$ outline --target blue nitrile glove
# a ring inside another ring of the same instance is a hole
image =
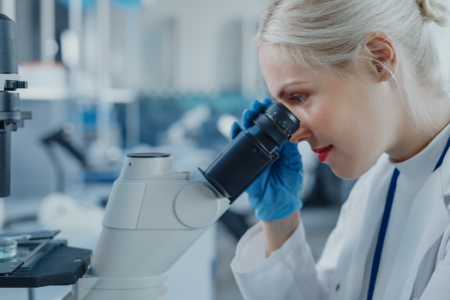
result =
[[[264,221],[280,220],[290,215],[295,211],[302,208],[303,204],[299,197],[303,183],[303,168],[300,154],[297,145],[287,141],[281,148],[276,149],[280,153],[280,157],[245,191],[248,193],[250,204],[255,211],[257,218]],[[263,104],[256,100],[251,104],[249,108],[243,112],[241,123],[245,130],[254,125],[252,121],[263,112],[269,105],[274,102],[270,99],[265,99]],[[236,121],[231,128],[230,139],[232,140],[243,130]]]

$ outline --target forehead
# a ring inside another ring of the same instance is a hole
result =
[[[259,51],[259,56],[261,68],[268,87],[270,92],[273,96],[277,95],[280,88],[283,86],[293,82],[313,82],[323,76],[323,70],[320,68],[311,68],[300,64],[280,50],[276,45],[262,45]]]

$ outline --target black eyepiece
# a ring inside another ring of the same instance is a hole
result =
[[[300,122],[295,116],[285,105],[281,103],[276,104],[272,105],[266,110],[265,115],[273,121],[277,123],[280,127],[284,129],[289,136],[289,138],[297,131],[300,125]]]
[[[265,134],[269,136],[276,146],[280,147],[287,141],[291,138],[292,134],[296,132],[300,126],[300,122],[282,103],[273,104],[268,107],[264,114],[262,114],[254,121],[255,125],[259,127]],[[275,149],[274,145],[270,145],[268,151],[271,152]]]
[[[248,130],[242,132],[223,150],[212,164],[208,168],[205,172],[200,170],[207,180],[220,192],[232,202],[240,196],[279,156],[278,152],[276,151],[277,147],[282,147],[300,127],[300,121],[281,103],[276,103],[269,106],[264,113],[257,117],[254,122],[255,126],[250,127]]]

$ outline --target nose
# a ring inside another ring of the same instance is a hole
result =
[[[294,143],[298,143],[302,141],[306,140],[310,137],[312,133],[310,129],[303,123],[305,122],[301,122],[300,125],[299,129],[291,136],[290,141],[290,142]]]

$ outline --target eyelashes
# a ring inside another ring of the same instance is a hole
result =
[[[290,98],[288,99],[292,101],[297,101],[301,103],[302,103],[306,100],[307,96],[302,94],[303,95],[295,94]]]

